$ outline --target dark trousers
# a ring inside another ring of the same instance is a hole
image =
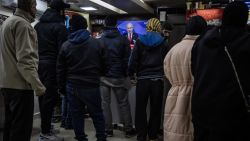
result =
[[[70,110],[72,114],[72,121],[75,134],[78,141],[87,141],[87,140],[84,129],[84,106],[86,105],[91,118],[93,119],[93,122],[96,132],[97,141],[106,141],[105,129],[105,125],[104,116],[102,111],[101,100],[100,90],[99,87],[97,88],[86,89],[69,84],[67,86],[67,94],[69,101],[70,106]]]
[[[33,120],[34,104],[34,92],[31,90],[26,90],[6,89],[1,89],[1,93],[2,93],[4,97],[5,111],[5,115],[4,134],[3,141],[30,141],[30,136],[31,138]]]
[[[51,121],[54,108],[58,97],[57,90],[56,88],[52,87],[47,87],[44,95],[39,97],[39,105],[41,117],[41,129],[43,134],[47,134],[50,133],[51,129]]]
[[[137,83],[136,92],[136,107],[135,124],[138,136],[137,135],[137,140],[141,141],[145,141],[147,137],[148,134],[150,140],[151,139],[157,139],[157,135],[160,129],[161,117],[162,102],[163,94],[163,81],[161,80],[154,80],[147,79],[143,80],[139,80]],[[147,121],[147,115],[146,108],[147,110],[148,99],[150,99],[150,114],[149,121]]]
[[[241,124],[243,125],[232,126],[231,129],[227,128],[218,130],[217,128],[213,129],[208,127],[205,127],[200,125],[194,124],[194,141],[250,141],[250,128],[249,124],[245,124],[248,122],[244,123]]]

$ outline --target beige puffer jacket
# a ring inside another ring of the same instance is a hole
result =
[[[194,36],[186,35],[181,42],[175,45],[170,51],[165,58],[164,63],[164,68],[165,74],[172,86],[168,94],[165,107],[164,120],[164,141],[193,141],[193,126],[191,120],[191,98],[193,83],[193,77],[191,73],[191,52],[194,42],[198,36]]]

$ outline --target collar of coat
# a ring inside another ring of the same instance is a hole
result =
[[[182,39],[185,40],[195,40],[200,36],[198,35],[187,35]]]
[[[14,14],[14,15],[19,16],[23,18],[29,22],[31,23],[35,21],[33,17],[32,15],[31,17],[31,14],[21,9],[17,8]]]

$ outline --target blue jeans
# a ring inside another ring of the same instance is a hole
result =
[[[99,86],[98,88],[86,89],[80,87],[82,86],[71,85],[73,84],[67,84],[67,94],[70,106],[70,108],[72,115],[72,120],[74,131],[76,136],[75,138],[79,141],[88,141],[84,129],[84,104],[87,106],[90,116],[93,120],[93,123],[96,130],[96,133],[97,141],[106,141],[105,128],[105,122],[101,104],[101,98]]]
[[[72,118],[69,105],[68,96],[66,95],[62,97],[62,124],[65,128],[69,128],[72,127]]]

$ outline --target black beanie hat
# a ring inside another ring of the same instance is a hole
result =
[[[222,26],[229,26],[244,27],[246,26],[248,18],[248,9],[247,5],[243,2],[239,1],[234,1],[236,2],[229,3],[226,7],[224,11],[223,17],[222,20]]]
[[[58,10],[58,11],[66,9],[66,8],[70,8],[70,5],[66,3],[63,2],[63,0],[50,0],[48,1],[49,5],[50,8]]]
[[[186,34],[189,35],[201,35],[204,31],[205,33],[205,31],[207,27],[207,23],[203,17],[199,16],[194,16],[190,18],[187,23],[186,28]]]
[[[23,10],[27,12],[31,12],[31,5],[32,1],[36,1],[34,0],[18,0],[17,5],[18,8]]]
[[[72,15],[72,17],[70,21],[70,26],[72,31],[76,31],[82,29],[87,29],[88,25],[87,26],[87,21],[83,16],[76,14],[78,15]]]

